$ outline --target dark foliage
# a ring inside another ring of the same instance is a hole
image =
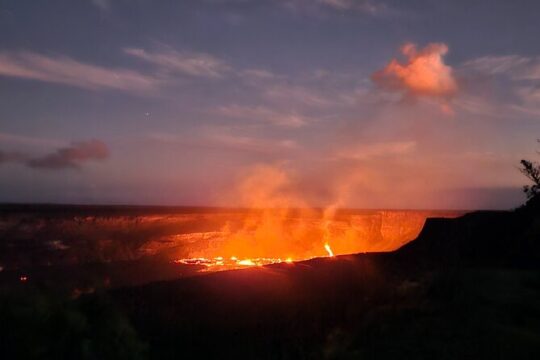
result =
[[[530,179],[533,183],[532,185],[524,185],[523,189],[528,199],[538,196],[540,192],[540,165],[534,162],[526,160],[521,160],[521,167],[522,165],[521,171],[526,177]]]
[[[102,359],[140,359],[144,357],[146,345],[142,343],[126,318],[117,311],[115,307],[104,294],[85,297],[78,300],[72,300],[27,287],[23,286],[16,289],[3,290],[0,296],[0,358],[5,359],[83,359],[87,360]]]
[[[536,359],[540,356],[540,214],[522,210],[514,212],[478,212],[454,219],[429,219],[417,239],[394,253],[364,254],[310,260],[305,262],[226,272],[123,288],[85,295],[77,299],[32,289],[38,274],[31,276],[26,283],[10,283],[0,289],[0,358],[155,359],[202,358],[295,359]],[[78,267],[69,267],[76,274]]]
[[[520,170],[533,184],[523,186],[523,190],[526,195],[528,200],[525,206],[529,211],[540,212],[540,164],[527,160],[521,160],[521,166]],[[540,140],[537,141],[540,143]]]

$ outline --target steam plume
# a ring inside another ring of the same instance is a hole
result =
[[[458,86],[454,77],[452,68],[444,63],[443,58],[448,51],[448,46],[443,43],[431,43],[422,49],[418,50],[416,45],[411,43],[406,43],[401,47],[401,51],[407,60],[401,64],[398,59],[393,59],[382,69],[376,72],[372,76],[372,81],[381,88],[387,90],[401,93],[406,97],[412,97],[414,98],[423,96],[445,98],[446,99],[454,95],[458,91]]]

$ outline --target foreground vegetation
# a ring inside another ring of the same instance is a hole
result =
[[[16,286],[0,286],[0,358],[47,359],[53,358],[102,359],[234,358],[268,359],[539,359],[540,353],[540,221],[538,164],[525,163],[524,170],[537,185],[524,188],[529,198],[526,205],[513,212],[475,213],[456,219],[442,219],[429,221],[419,238],[393,253],[356,255],[310,260],[302,263],[273,265],[268,267],[226,272],[140,286],[82,294],[58,292],[58,287],[44,287],[22,282]]]

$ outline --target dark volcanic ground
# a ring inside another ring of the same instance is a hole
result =
[[[291,265],[277,265],[266,268],[224,272],[196,278],[151,284],[143,287],[115,291],[112,296],[133,321],[134,326],[144,340],[150,344],[153,358],[229,358],[240,357],[266,359],[340,359],[359,358],[382,359],[408,358],[443,359],[473,358],[492,359],[537,359],[540,353],[540,272],[536,270],[501,269],[488,267],[422,271],[387,254],[371,254],[317,260]]]
[[[536,212],[474,212],[457,219],[430,219],[418,238],[395,252],[352,255],[315,259],[303,262],[224,272],[92,293],[68,299],[21,282],[2,289],[0,309],[0,344],[5,358],[84,358],[95,359],[171,358],[329,359],[538,359],[540,354],[540,217]]]
[[[21,278],[34,284],[59,288],[63,291],[87,292],[100,287],[134,286],[162,280],[170,280],[198,274],[202,270],[213,270],[197,264],[188,265],[174,261],[179,258],[224,256],[218,251],[232,237],[222,230],[232,231],[262,219],[260,210],[174,207],[122,206],[30,205],[0,205],[0,286],[19,282]],[[329,225],[336,237],[347,234],[347,239],[336,238],[332,244],[336,255],[364,251],[378,251],[394,249],[417,236],[428,216],[447,217],[456,217],[462,212],[450,211],[419,211],[341,210]],[[305,257],[298,250],[297,244],[290,244],[291,253],[280,252],[277,257],[303,259],[326,255],[322,243],[316,243],[323,237],[320,232],[323,213],[319,210],[312,210],[308,214],[298,211],[290,210],[284,220],[280,218],[274,226],[282,226],[283,235],[288,235],[296,229],[305,230],[298,242],[305,248],[316,247],[319,252]],[[278,233],[268,237],[286,243],[292,239],[281,239]],[[267,253],[261,246],[260,255],[271,257],[271,247]]]
[[[435,219],[429,221],[419,238],[396,252],[345,256],[317,259],[294,264],[280,264],[263,268],[229,272],[114,291],[113,296],[127,313],[140,333],[152,346],[155,358],[189,357],[195,355],[211,358],[230,358],[239,356],[266,359],[310,359],[315,358],[348,359],[352,358],[391,359],[400,358],[423,359],[536,359],[540,354],[540,285],[539,238],[532,238],[531,220],[509,212],[470,214],[458,219]],[[532,223],[538,226],[538,217]]]

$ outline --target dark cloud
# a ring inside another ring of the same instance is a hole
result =
[[[6,152],[0,151],[0,164],[11,162],[17,162],[24,161],[25,157],[24,154],[16,152]]]
[[[109,150],[106,144],[98,140],[88,140],[90,141],[76,142],[72,143],[71,146],[58,149],[54,152],[41,157],[30,159],[26,161],[26,165],[33,168],[51,169],[53,170],[71,168],[79,168],[82,163],[93,160],[103,160],[109,158]]]

